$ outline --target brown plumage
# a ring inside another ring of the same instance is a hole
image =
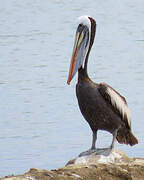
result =
[[[78,81],[76,87],[76,93],[79,105],[81,112],[85,119],[89,124],[93,133],[93,138],[92,145],[91,149],[96,149],[95,144],[97,136],[97,130],[105,130],[109,132],[113,135],[113,139],[112,143],[110,147],[112,149],[114,146],[114,142],[116,138],[119,143],[128,144],[132,146],[138,143],[138,141],[132,133],[131,128],[131,121],[130,112],[126,101],[124,97],[122,96],[115,90],[110,86],[105,83],[94,83],[89,77],[87,71],[87,64],[90,51],[93,44],[95,35],[96,27],[96,23],[93,18],[86,16],[80,17],[80,23],[77,30],[76,35],[76,39],[72,58],[69,75],[68,80],[68,85],[78,69]],[[83,66],[84,63],[84,68]]]

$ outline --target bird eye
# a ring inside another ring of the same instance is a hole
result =
[[[79,24],[78,29],[78,30],[80,33],[83,29],[83,25],[81,24]]]

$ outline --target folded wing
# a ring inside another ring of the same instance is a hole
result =
[[[99,91],[100,93],[104,98],[107,102],[111,104],[114,111],[119,114],[122,120],[125,124],[128,129],[131,129],[131,116],[130,111],[128,107],[127,103],[124,97],[120,95],[117,91],[112,88],[112,87],[105,83],[100,83],[99,86]]]

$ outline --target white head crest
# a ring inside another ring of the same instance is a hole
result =
[[[80,24],[86,25],[89,29],[90,31],[91,26],[91,22],[89,18],[89,16],[85,15],[86,16],[81,16],[77,19],[77,23]]]

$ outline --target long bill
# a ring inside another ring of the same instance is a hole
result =
[[[82,64],[83,60],[80,59],[83,57],[83,53],[84,53],[81,47],[83,45],[81,45],[84,38],[84,34],[83,30],[80,34],[80,32],[76,32],[76,36],[73,50],[71,62],[69,72],[67,83],[69,85],[72,79],[78,70],[79,68]]]

